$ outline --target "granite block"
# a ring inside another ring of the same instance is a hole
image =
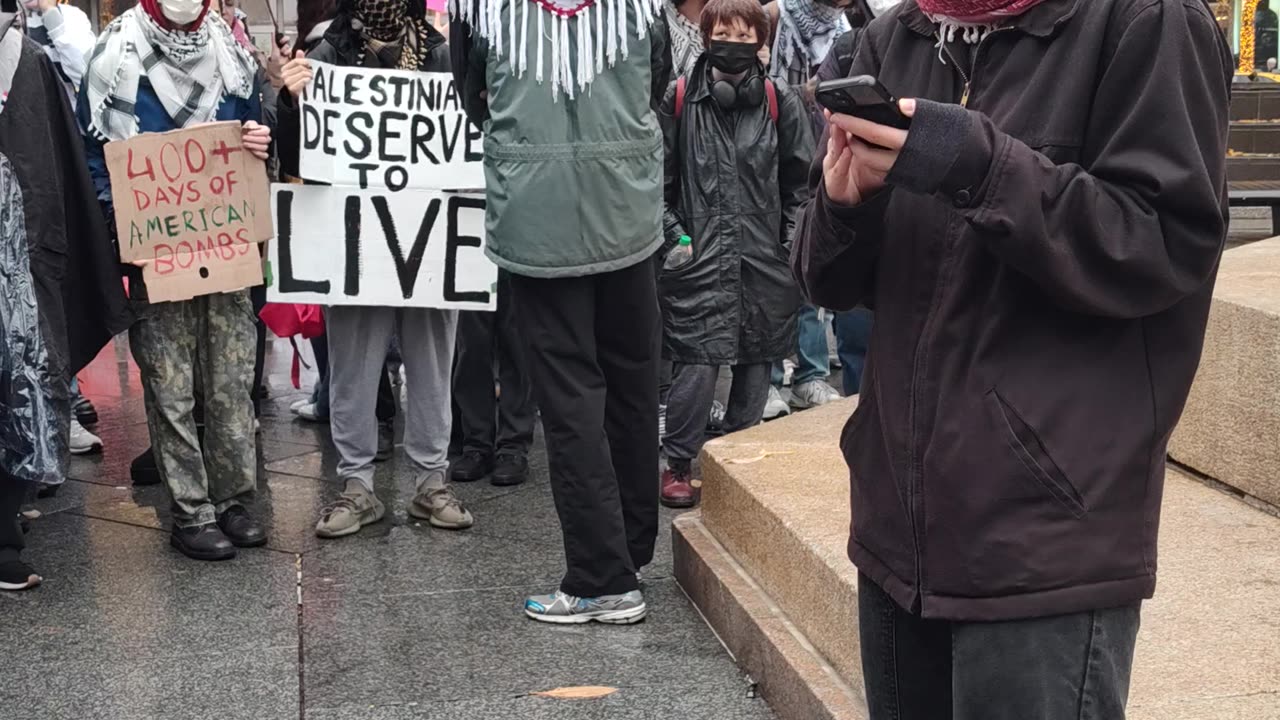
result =
[[[1183,465],[1273,505],[1280,506],[1280,237],[1247,245],[1224,253],[1219,271],[1200,366],[1180,423],[1171,439],[1170,456]]]

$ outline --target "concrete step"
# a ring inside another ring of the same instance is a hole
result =
[[[782,720],[863,720],[866,716],[858,644],[856,572],[845,556],[849,519],[847,469],[837,446],[840,431],[857,400],[845,400],[708,443],[703,459],[704,491],[701,515],[683,517],[675,526],[677,578],[763,692]],[[1130,720],[1280,720],[1280,521],[1179,471],[1169,471],[1160,544],[1160,580],[1155,599],[1145,604],[1130,699]]]
[[[1260,87],[1238,84],[1232,87],[1232,97],[1230,111],[1230,120],[1235,121],[1260,120],[1280,120],[1280,88],[1273,85]]]
[[[1170,455],[1174,460],[1270,506],[1280,506],[1280,237],[1254,243],[1225,252],[1220,266],[1200,366],[1180,424],[1171,440]]]

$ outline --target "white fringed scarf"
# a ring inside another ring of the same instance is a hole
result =
[[[532,61],[535,80],[541,84],[549,77],[552,95],[557,98],[562,92],[571,100],[578,91],[586,91],[597,75],[615,65],[619,56],[625,60],[629,54],[629,32],[643,39],[663,9],[663,0],[448,0],[451,17],[465,22],[492,46],[499,57],[508,56],[510,65],[519,78],[526,74]],[[629,23],[628,3],[635,8]],[[531,40],[530,25],[534,26]]]

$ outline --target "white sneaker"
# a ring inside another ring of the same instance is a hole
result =
[[[69,452],[74,455],[83,455],[101,452],[103,444],[101,439],[83,427],[78,420],[72,418],[70,422],[70,431]]]
[[[792,388],[790,404],[792,408],[799,410],[807,409],[820,406],[841,398],[840,394],[823,380],[816,379],[803,382]]]
[[[772,420],[788,415],[791,409],[787,402],[783,399],[778,387],[770,386],[769,395],[763,414],[763,420],[767,421]]]
[[[307,402],[294,410],[295,415],[306,421],[320,423],[328,421],[320,417],[317,412],[317,408],[315,402]]]
[[[312,402],[309,397],[304,397],[294,401],[290,406],[290,410],[296,414],[302,407]]]

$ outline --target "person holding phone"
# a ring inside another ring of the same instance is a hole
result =
[[[661,501],[670,508],[696,505],[700,494],[691,465],[706,440],[706,427],[721,366],[733,367],[733,381],[722,430],[728,434],[760,423],[769,391],[772,364],[788,356],[796,344],[796,311],[802,302],[786,261],[796,215],[808,195],[806,179],[813,144],[809,116],[796,91],[767,79],[757,54],[768,33],[768,19],[757,0],[709,0],[699,19],[706,49],[688,74],[670,84],[659,116],[665,139],[665,263],[658,281],[664,331],[664,358],[675,363],[667,410],[667,433],[663,441],[668,463],[661,480]],[[725,158],[732,158],[736,172],[727,175],[720,170]],[[682,262],[675,262],[682,237],[689,240]]]
[[[867,77],[848,90],[849,112],[834,113],[809,177],[815,198],[802,214],[792,255],[793,271],[810,300],[841,311],[865,302],[877,312],[859,405],[840,442],[852,473],[850,558],[859,570],[859,621],[867,700],[872,718],[983,720],[1123,719],[1142,603],[1154,593],[1158,523],[1167,444],[1196,371],[1226,226],[1225,157],[1232,55],[1205,4],[1178,0],[914,0],[878,17],[863,34],[849,74]],[[869,121],[874,116],[903,117],[907,129]]]

